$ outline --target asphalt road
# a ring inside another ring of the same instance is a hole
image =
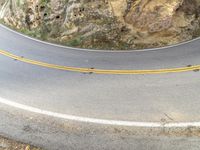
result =
[[[126,124],[131,123],[134,128],[134,122],[151,126],[151,123],[159,124],[178,123],[192,123],[196,122],[198,127],[200,109],[199,95],[200,89],[200,73],[198,69],[192,71],[158,74],[141,74],[137,75],[133,74],[125,75],[103,74],[87,73],[67,71],[44,67],[27,63],[2,55],[0,55],[0,97],[3,101],[14,102],[12,105],[27,107],[36,108],[47,113],[55,114],[61,118],[68,116],[75,116],[76,123],[81,123],[78,121],[95,122],[105,124],[110,120],[113,127],[118,122],[122,121],[122,127],[126,128]],[[200,39],[184,44],[178,46],[161,49],[145,51],[115,52],[75,50],[73,49],[54,46],[32,40],[8,30],[0,25],[0,49],[23,58],[64,66],[98,69],[113,70],[149,70],[188,67],[200,64]],[[10,136],[13,130],[9,131],[5,129],[5,124],[1,126],[0,133]],[[25,136],[28,142],[32,139],[33,144],[38,144],[45,147],[45,144],[30,137]],[[2,117],[11,127],[14,120],[4,117]],[[189,142],[187,146],[183,146],[185,149],[191,146],[191,141],[186,138],[182,142]],[[8,114],[12,107],[2,104],[3,108],[8,107]],[[101,134],[94,137],[100,137],[103,139]],[[5,116],[3,110],[0,115]],[[49,137],[49,141],[52,141],[53,137]],[[20,130],[14,135],[19,135]],[[166,142],[161,140],[161,145]],[[28,114],[26,111],[21,114]],[[88,123],[83,123],[85,127]],[[81,135],[84,137],[88,133]],[[92,120],[83,120],[88,118]],[[136,138],[131,136],[132,140]],[[58,137],[62,134],[57,134]],[[132,148],[128,146],[127,149]],[[17,138],[17,136],[12,137]]]

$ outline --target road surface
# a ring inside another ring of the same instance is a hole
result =
[[[9,113],[14,109],[23,114],[37,115],[37,117],[49,117],[55,119],[60,119],[68,122],[72,121],[76,124],[83,124],[84,128],[90,126],[112,126],[120,129],[130,127],[131,129],[140,127],[145,128],[172,128],[176,127],[183,128],[187,128],[191,126],[200,127],[200,94],[199,96],[200,88],[200,39],[187,43],[171,47],[153,50],[123,52],[82,50],[61,47],[47,44],[33,40],[11,31],[0,25],[0,103],[6,111],[2,111],[2,116],[7,116],[6,112]],[[11,131],[6,130],[5,124],[1,126],[0,134],[1,133],[11,136]],[[13,120],[5,117],[1,117],[13,128]],[[32,144],[39,144],[45,147],[40,141]],[[186,138],[184,149],[186,147],[188,139]],[[17,133],[12,137],[17,138]],[[22,120],[20,124],[28,124],[23,122]],[[161,141],[161,145],[167,141]],[[27,141],[31,139],[26,136]],[[52,137],[48,136],[51,142]],[[155,144],[159,141],[154,140]],[[18,118],[18,121],[24,119]],[[44,134],[40,138],[44,138]],[[37,125],[38,127],[43,125]]]

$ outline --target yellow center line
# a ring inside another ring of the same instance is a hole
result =
[[[174,68],[164,69],[144,70],[112,70],[106,69],[108,70],[103,69],[83,68],[76,67],[64,66],[52,64],[47,63],[30,59],[21,57],[8,52],[3,50],[0,50],[0,54],[16,60],[30,64],[40,66],[49,68],[54,69],[69,71],[75,72],[88,73],[105,74],[156,74],[173,73],[184,72],[198,70],[200,69],[200,65],[191,66],[187,67]]]

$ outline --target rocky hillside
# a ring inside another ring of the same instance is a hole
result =
[[[133,49],[140,48],[157,47],[176,43],[191,39],[199,35],[200,35],[200,0],[0,0],[0,18],[2,22],[20,31],[29,35],[40,39],[65,45],[85,48],[106,49]]]

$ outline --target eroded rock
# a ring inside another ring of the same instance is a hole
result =
[[[53,42],[60,43],[66,45],[86,48],[109,49],[125,49],[144,48],[162,46],[176,43],[191,39],[199,35],[200,33],[200,6],[200,0],[91,0],[14,0],[0,0],[0,17],[4,22],[6,24],[34,37]]]

